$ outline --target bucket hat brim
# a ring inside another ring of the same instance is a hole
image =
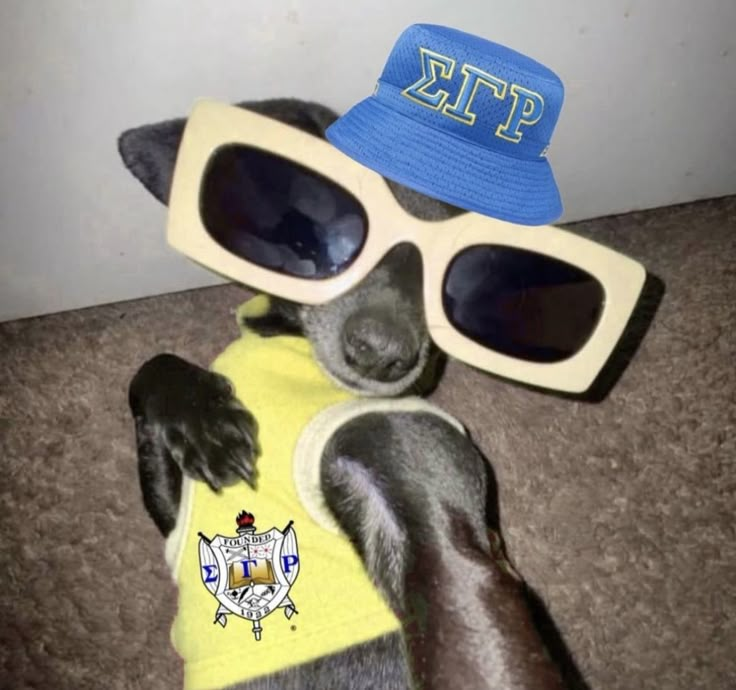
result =
[[[358,103],[326,130],[326,137],[333,145],[351,158],[391,180],[455,206],[514,223],[528,225],[542,225],[552,223],[562,215],[562,204],[551,166],[545,157],[534,160],[514,158],[477,145],[448,133],[444,133],[397,112],[371,97]]]

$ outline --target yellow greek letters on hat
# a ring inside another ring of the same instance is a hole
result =
[[[455,65],[455,60],[425,48],[419,47],[422,72],[422,77],[413,84],[402,91],[402,95],[426,107],[437,110],[444,106],[449,95],[447,91],[439,89],[433,93],[428,93],[427,88],[436,84],[438,78],[445,80],[451,80]],[[439,68],[439,77],[436,73]]]
[[[496,135],[510,141],[517,143],[522,139],[522,132],[518,130],[522,125],[531,126],[537,123],[542,115],[544,107],[544,101],[541,95],[536,92],[526,89],[516,84],[512,84],[510,91],[514,101],[506,123],[498,126],[496,130]]]
[[[423,47],[419,47],[422,76],[414,83],[402,90],[401,95],[423,106],[440,112],[444,115],[469,126],[474,126],[477,115],[471,108],[481,86],[487,86],[495,98],[505,101],[509,92],[513,100],[509,114],[504,123],[499,123],[494,132],[496,136],[513,143],[519,143],[523,137],[522,127],[531,127],[541,119],[544,109],[544,100],[541,94],[514,83],[509,86],[508,82],[469,63],[464,63],[460,70],[464,78],[456,98],[452,104],[448,104],[450,92],[439,87],[431,93],[428,89],[438,85],[439,80],[449,81],[452,77],[456,63],[455,59]]]
[[[455,103],[450,106],[445,106],[443,113],[471,126],[475,124],[476,114],[470,110],[478,89],[482,85],[489,87],[496,99],[504,100],[506,95],[507,83],[491,74],[469,64],[464,64],[461,69],[464,79],[460,92]]]

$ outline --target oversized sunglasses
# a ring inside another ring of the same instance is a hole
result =
[[[448,354],[483,370],[533,385],[569,392],[586,391],[609,357],[635,307],[646,277],[642,265],[605,247],[552,226],[521,226],[468,212],[444,221],[421,221],[403,210],[380,175],[358,164],[325,141],[267,117],[226,104],[202,100],[189,116],[178,154],[169,202],[168,241],[173,247],[195,261],[227,277],[279,297],[305,304],[323,304],[355,287],[395,245],[411,242],[422,255],[424,304],[428,330],[435,343]]]

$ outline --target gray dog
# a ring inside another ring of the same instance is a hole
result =
[[[374,582],[403,623],[402,631],[240,686],[241,690],[294,689],[353,689],[463,688],[534,689],[562,687],[557,669],[552,665],[534,627],[521,584],[506,571],[489,539],[488,522],[493,495],[490,468],[469,440],[451,424],[428,413],[373,413],[358,417],[337,430],[322,456],[321,483],[327,504],[355,546]],[[301,334],[310,340],[320,365],[338,383],[365,396],[392,396],[421,391],[433,377],[435,358],[423,317],[421,261],[414,247],[401,246],[390,252],[368,277],[348,293],[322,306],[305,306],[274,299],[269,314],[248,320],[248,327],[262,335]],[[256,423],[250,414],[234,399],[228,382],[218,375],[166,353],[145,362],[130,384],[130,404],[136,426],[140,479],[145,507],[164,536],[176,526],[183,473],[218,488],[243,479],[252,483],[256,454]],[[185,123],[183,119],[133,129],[122,135],[118,146],[127,167],[159,201],[167,203],[177,150]],[[275,100],[241,105],[321,137],[336,115],[320,105],[291,100]],[[425,219],[444,219],[460,211],[390,182],[395,197],[408,212]],[[464,574],[462,587],[446,586],[460,566]]]

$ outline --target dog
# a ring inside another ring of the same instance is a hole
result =
[[[562,679],[535,630],[520,581],[509,571],[489,537],[493,479],[490,467],[469,439],[450,423],[429,413],[368,413],[345,424],[332,437],[322,456],[321,484],[326,503],[357,550],[373,582],[402,623],[401,631],[233,688],[240,690],[323,688],[406,690],[413,688],[495,688],[499,690],[562,688]],[[394,397],[423,391],[433,384],[439,361],[423,319],[421,259],[414,247],[404,245],[394,248],[360,284],[327,304],[311,307],[273,298],[268,314],[248,319],[248,328],[265,337],[283,334],[303,335],[311,342],[318,363],[334,382],[362,396]],[[176,527],[183,475],[208,483],[215,490],[239,481],[253,482],[258,451],[257,421],[234,397],[228,379],[170,354],[161,354],[142,365],[130,383],[129,402],[135,425],[140,481],[145,508],[164,537]],[[126,166],[161,203],[167,203],[178,145],[186,122],[183,118],[129,130],[121,135],[118,147]],[[337,116],[322,105],[287,99],[237,104],[320,137]],[[425,220],[445,219],[462,212],[397,184],[387,181],[398,202],[409,212]],[[452,582],[461,569],[463,585]]]

